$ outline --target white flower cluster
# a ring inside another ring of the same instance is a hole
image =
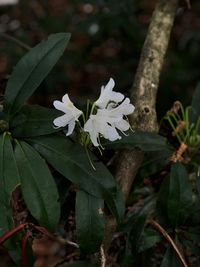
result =
[[[106,86],[102,86],[101,91],[100,97],[94,102],[93,106],[97,107],[97,111],[96,114],[91,114],[85,123],[83,130],[89,133],[90,139],[94,146],[99,146],[100,144],[99,138],[102,137],[111,141],[114,141],[121,138],[117,130],[121,131],[123,133],[129,129],[130,125],[126,118],[126,116],[134,112],[134,106],[130,103],[130,99],[125,97],[123,94],[113,91],[115,83],[113,79],[111,78]],[[73,131],[75,127],[75,123],[83,112],[75,107],[73,103],[69,100],[68,94],[65,94],[62,99],[62,102],[56,100],[53,104],[55,108],[65,113],[65,114],[55,119],[53,122],[56,127],[64,127],[68,125],[68,130],[66,136],[70,135]]]

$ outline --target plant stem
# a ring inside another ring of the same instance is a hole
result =
[[[16,44],[26,50],[30,50],[32,48],[26,44],[18,39],[9,35],[5,33],[0,33],[0,37],[1,37],[10,41]]]
[[[179,259],[180,259],[181,262],[184,267],[189,267],[186,262],[183,256],[173,240],[172,239],[162,226],[160,224],[153,220],[151,220],[147,222],[154,227],[157,231],[161,233],[168,242],[171,245]]]
[[[159,79],[166,51],[168,46],[170,35],[178,7],[179,0],[158,0],[157,4],[154,11],[144,45],[142,51],[137,71],[135,76],[135,80],[131,89],[131,100],[135,107],[135,111],[131,117],[131,123],[134,129],[142,131],[155,132],[158,130],[156,110],[155,108],[158,85],[159,85]],[[117,168],[116,173],[116,179],[123,193],[125,199],[127,199],[135,176],[143,160],[144,154],[141,150],[125,150],[120,153],[116,164]],[[106,232],[110,232],[109,236],[105,237],[104,244],[104,248],[108,250],[112,235],[115,228],[110,221],[114,220],[111,218],[106,221]]]

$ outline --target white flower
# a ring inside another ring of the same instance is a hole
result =
[[[84,126],[84,131],[88,132],[90,136],[90,138],[94,146],[99,146],[99,135],[100,135],[107,139],[111,141],[114,141],[118,139],[121,139],[120,135],[118,133],[115,128],[108,124],[108,117],[105,116],[99,112],[100,111],[99,109],[96,115],[90,115],[90,117]]]
[[[113,79],[111,77],[110,79],[106,86],[104,87],[103,85],[101,88],[101,92],[100,96],[94,104],[100,108],[106,108],[109,102],[113,102],[117,104],[117,103],[121,102],[124,98],[124,95],[120,93],[116,92],[113,91],[113,90],[115,83]]]
[[[53,122],[54,125],[59,128],[62,127],[64,127],[68,125],[68,130],[66,136],[70,135],[73,131],[75,127],[75,121],[78,121],[79,116],[82,114],[82,111],[81,111],[75,107],[73,103],[70,100],[68,96],[68,94],[65,94],[62,99],[62,102],[57,100],[53,102],[54,107],[59,110],[65,113],[65,114],[55,119]]]
[[[134,111],[134,107],[131,103],[130,105],[130,100],[131,99],[127,98],[118,106],[113,108],[114,107],[110,104],[107,108],[102,109],[98,109],[96,115],[90,115],[90,117],[84,126],[84,131],[88,132],[90,136],[90,138],[94,146],[99,146],[99,137],[101,136],[111,141],[114,141],[118,139],[121,139],[121,137],[117,131],[117,129],[121,131],[122,132],[127,131],[130,127],[130,125],[126,119],[125,121],[124,116],[130,114]]]

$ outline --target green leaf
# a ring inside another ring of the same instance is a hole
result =
[[[191,109],[189,113],[190,123],[191,121],[191,123],[196,121],[200,115],[200,104],[199,106],[200,100],[200,83],[199,83],[196,88],[194,92],[191,105]]]
[[[172,165],[170,175],[164,181],[162,185],[160,190],[159,195],[157,202],[157,208],[160,219],[164,225],[168,224],[168,226],[172,227],[176,227],[180,225],[184,225],[184,223],[191,213],[193,204],[192,195],[192,190],[188,175],[186,170],[184,166],[180,163],[175,163],[177,164]]]
[[[15,114],[23,106],[26,101],[33,93],[45,78],[54,66],[63,53],[66,47],[70,37],[70,33],[58,33],[50,35],[48,39],[42,42],[33,48],[19,61],[14,70],[8,82],[5,93],[5,107],[4,111],[9,118]]]
[[[167,149],[163,149],[162,151],[150,151],[145,153],[144,159],[141,166],[139,170],[139,173],[141,177],[145,177],[156,173],[157,172],[162,170],[164,166],[168,163],[169,160],[171,155],[172,155],[172,151]]]
[[[131,244],[132,248],[132,252],[134,255],[138,252],[140,248],[141,240],[144,230],[146,222],[147,217],[150,212],[152,212],[152,210],[155,204],[155,198],[151,196],[146,198],[141,206],[136,209],[133,213],[128,219],[124,228],[123,228],[125,232],[128,232],[129,236],[129,241],[127,241]]]
[[[182,264],[177,256],[171,248],[172,247],[168,247],[167,251],[166,252],[162,262],[161,267],[182,267]]]
[[[195,226],[197,227],[191,227],[187,229],[187,233],[185,234],[189,235],[189,239],[192,240],[190,239],[194,240],[194,241],[199,243],[200,241],[200,226]]]
[[[149,229],[145,229],[142,236],[140,240],[139,249],[138,251],[139,253],[149,249],[154,246],[163,239],[161,237],[155,230]]]
[[[135,132],[129,131],[126,137],[123,135],[121,139],[113,142],[107,141],[103,141],[103,146],[109,149],[129,149],[138,148],[144,151],[160,151],[164,149],[170,149],[170,147],[166,142],[166,138],[154,133],[142,132]]]
[[[143,200],[143,202],[138,207],[134,209],[133,213],[128,217],[126,222],[122,229],[124,232],[129,233],[133,230],[133,234],[134,232],[134,224],[138,222],[136,221],[140,218],[138,217],[146,217],[150,212],[151,214],[153,209],[154,211],[155,203],[155,195],[151,195],[147,197]]]
[[[10,136],[5,133],[5,134],[1,135],[0,138],[0,186],[1,190],[0,199],[0,235],[14,226],[12,215],[12,211],[10,205],[10,201],[11,195],[15,188],[19,183],[19,177],[17,168],[16,163],[14,157],[13,150],[10,138]]]
[[[12,212],[10,208],[9,208],[7,204],[6,206],[2,200],[1,198],[0,200],[0,215],[1,213],[0,220],[0,236],[1,236],[7,231],[13,228],[14,224],[12,216]]]
[[[55,230],[60,216],[60,206],[58,200],[59,196],[58,195],[57,188],[53,178],[45,162],[35,150],[25,142],[17,142],[15,149],[15,155],[19,172],[21,182],[21,186],[24,199],[27,206],[32,215],[44,226],[51,230]]]
[[[11,194],[20,181],[16,163],[14,156],[13,148],[11,142],[10,135],[6,134],[0,136],[0,150],[1,155],[0,172],[0,186],[4,190],[8,203],[10,200]]]
[[[65,177],[72,182],[85,191],[94,196],[104,199],[110,209],[119,221],[123,218],[124,213],[122,207],[123,203],[117,204],[119,196],[117,192],[117,189],[115,181],[113,177],[108,170],[102,163],[94,161],[98,161],[94,157],[92,158],[95,166],[96,170],[93,169],[89,162],[86,151],[83,147],[79,145],[74,143],[64,136],[49,135],[47,136],[42,136],[38,138],[27,139],[28,142],[35,147],[35,148],[53,167]]]
[[[75,262],[70,263],[66,263],[59,265],[57,266],[59,267],[93,267],[95,266],[89,263],[90,262],[82,261],[77,261]]]
[[[53,121],[54,119],[62,114],[62,112],[58,111],[59,110],[47,108],[36,105],[34,106],[24,106],[21,110],[13,119],[10,124],[10,128],[13,136],[16,137],[28,137],[44,135],[56,132],[59,131],[53,125]]]
[[[189,210],[189,215],[186,222],[187,226],[196,226],[200,224],[200,215],[199,217],[200,211],[200,198],[198,198],[200,197],[194,198],[193,203],[193,204],[190,211]]]
[[[85,253],[89,254],[93,253],[97,251],[101,245],[104,235],[104,214],[103,216],[104,203],[103,199],[95,197],[83,191],[79,190],[76,195],[76,225],[77,237],[81,250]]]

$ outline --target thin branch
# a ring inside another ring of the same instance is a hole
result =
[[[26,44],[18,39],[15,38],[5,33],[0,33],[0,38],[3,38],[8,40],[16,44],[26,50],[30,50],[32,48]]]
[[[171,245],[179,259],[180,259],[181,262],[184,267],[189,267],[186,262],[183,256],[178,248],[172,239],[162,226],[160,224],[153,220],[151,220],[147,222],[154,227],[157,231],[161,233],[168,242]]]
[[[101,263],[101,267],[106,267],[106,259],[105,252],[102,244],[100,249]]]
[[[133,129],[151,132],[156,132],[158,129],[156,111],[155,107],[156,101],[157,91],[159,83],[159,79],[170,37],[171,32],[178,7],[179,0],[158,0],[158,2],[153,13],[150,25],[142,51],[140,60],[133,85],[131,89],[131,100],[135,107],[135,111],[130,119]],[[125,200],[127,199],[135,176],[143,160],[144,154],[141,150],[127,150],[121,152],[117,162],[116,179],[124,195]],[[114,226],[108,222],[111,218],[106,221],[106,232],[113,233]],[[105,237],[104,248],[107,249],[111,241],[109,237]]]
[[[152,18],[144,45],[142,51],[140,60],[133,85],[131,89],[131,100],[135,107],[135,111],[131,117],[131,123],[133,128],[138,130],[151,132],[155,132],[158,130],[156,110],[155,106],[156,102],[157,91],[159,83],[160,74],[162,69],[164,59],[168,45],[172,28],[178,5],[178,0],[159,0],[154,12]],[[137,150],[132,151],[126,151],[121,154],[117,170],[116,177],[122,191],[124,194],[126,200],[127,198],[135,175],[143,159],[143,153]]]

